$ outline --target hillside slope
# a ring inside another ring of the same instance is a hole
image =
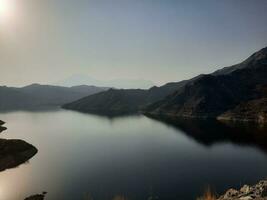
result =
[[[77,101],[64,105],[63,104],[63,108],[83,112],[102,114],[123,114],[136,113],[140,111],[148,105],[154,102],[162,99],[176,90],[185,85],[187,81],[182,81],[175,83],[169,83],[163,86],[159,87],[153,87],[148,90],[134,89],[113,89],[83,98]]]
[[[215,73],[208,75],[204,75],[197,79],[188,83],[183,87],[167,97],[163,100],[157,102],[147,107],[145,112],[151,115],[165,115],[175,117],[181,117],[214,118],[224,113],[225,112],[233,109],[240,104],[253,100],[263,98],[265,95],[264,89],[267,84],[267,47],[254,54],[242,63],[215,72]],[[257,109],[263,109],[262,107]]]

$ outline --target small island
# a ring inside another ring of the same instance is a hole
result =
[[[33,195],[29,197],[28,197],[24,200],[44,200],[46,193],[47,192],[43,192],[42,194]]]
[[[4,170],[16,167],[24,163],[34,156],[38,151],[34,146],[22,140],[18,140],[0,139],[0,171],[4,171]],[[2,124],[3,126],[4,122],[0,120],[0,132],[6,129],[6,128],[1,126]]]

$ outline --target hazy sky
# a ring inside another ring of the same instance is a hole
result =
[[[74,74],[86,74],[97,79],[112,79],[116,78],[143,79],[151,80],[157,84],[190,78],[201,73],[209,73],[219,68],[237,63],[249,56],[253,52],[267,46],[267,0],[262,0],[0,0],[0,9],[2,1],[6,4],[15,4],[6,13],[0,12],[0,85],[24,85],[35,82],[44,83],[52,83],[66,78]]]

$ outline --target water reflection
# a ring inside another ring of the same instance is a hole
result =
[[[111,120],[116,119],[122,118],[139,117],[143,115],[140,113],[132,112],[134,113],[120,113],[106,112],[100,113],[102,112],[89,112],[91,113],[86,112],[71,110],[71,112],[83,114],[83,115],[100,117],[104,119],[105,119]],[[67,109],[66,111],[68,111]]]
[[[224,123],[226,122],[222,122],[215,120],[199,120],[171,118],[163,118],[165,117],[157,118],[153,117],[153,119],[164,123],[174,128],[183,132],[189,137],[193,139],[199,143],[208,147],[215,144],[224,143],[232,143],[236,145],[240,145],[242,146],[246,145],[258,148],[263,151],[267,154],[267,126],[254,123],[230,122]]]
[[[32,158],[29,164],[21,165],[17,168],[0,172],[0,199],[11,200],[20,200],[30,195],[43,191],[48,191],[47,199],[52,200],[64,199],[65,200],[82,199],[86,194],[90,194],[96,200],[111,199],[116,195],[121,194],[127,196],[131,200],[147,200],[152,187],[155,195],[162,199],[175,200],[180,199],[195,200],[197,196],[201,195],[207,184],[214,186],[219,194],[229,187],[238,187],[243,183],[253,184],[267,175],[267,155],[258,149],[263,149],[266,140],[262,128],[262,135],[258,134],[251,140],[241,139],[241,129],[225,125],[184,121],[186,122],[155,121],[144,116],[113,117],[111,118],[63,110],[44,112],[16,112],[0,114],[0,118],[8,123],[8,130],[0,136],[7,139],[14,138],[22,139],[36,146],[39,150],[37,155]],[[243,138],[251,138],[249,131]],[[15,186],[17,193],[13,192]],[[232,132],[237,136],[231,136]]]

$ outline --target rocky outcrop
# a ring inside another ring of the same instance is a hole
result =
[[[257,184],[252,186],[246,185],[245,185],[241,188],[238,190],[234,189],[230,189],[223,195],[218,198],[218,200],[267,200],[267,181],[261,181]]]

